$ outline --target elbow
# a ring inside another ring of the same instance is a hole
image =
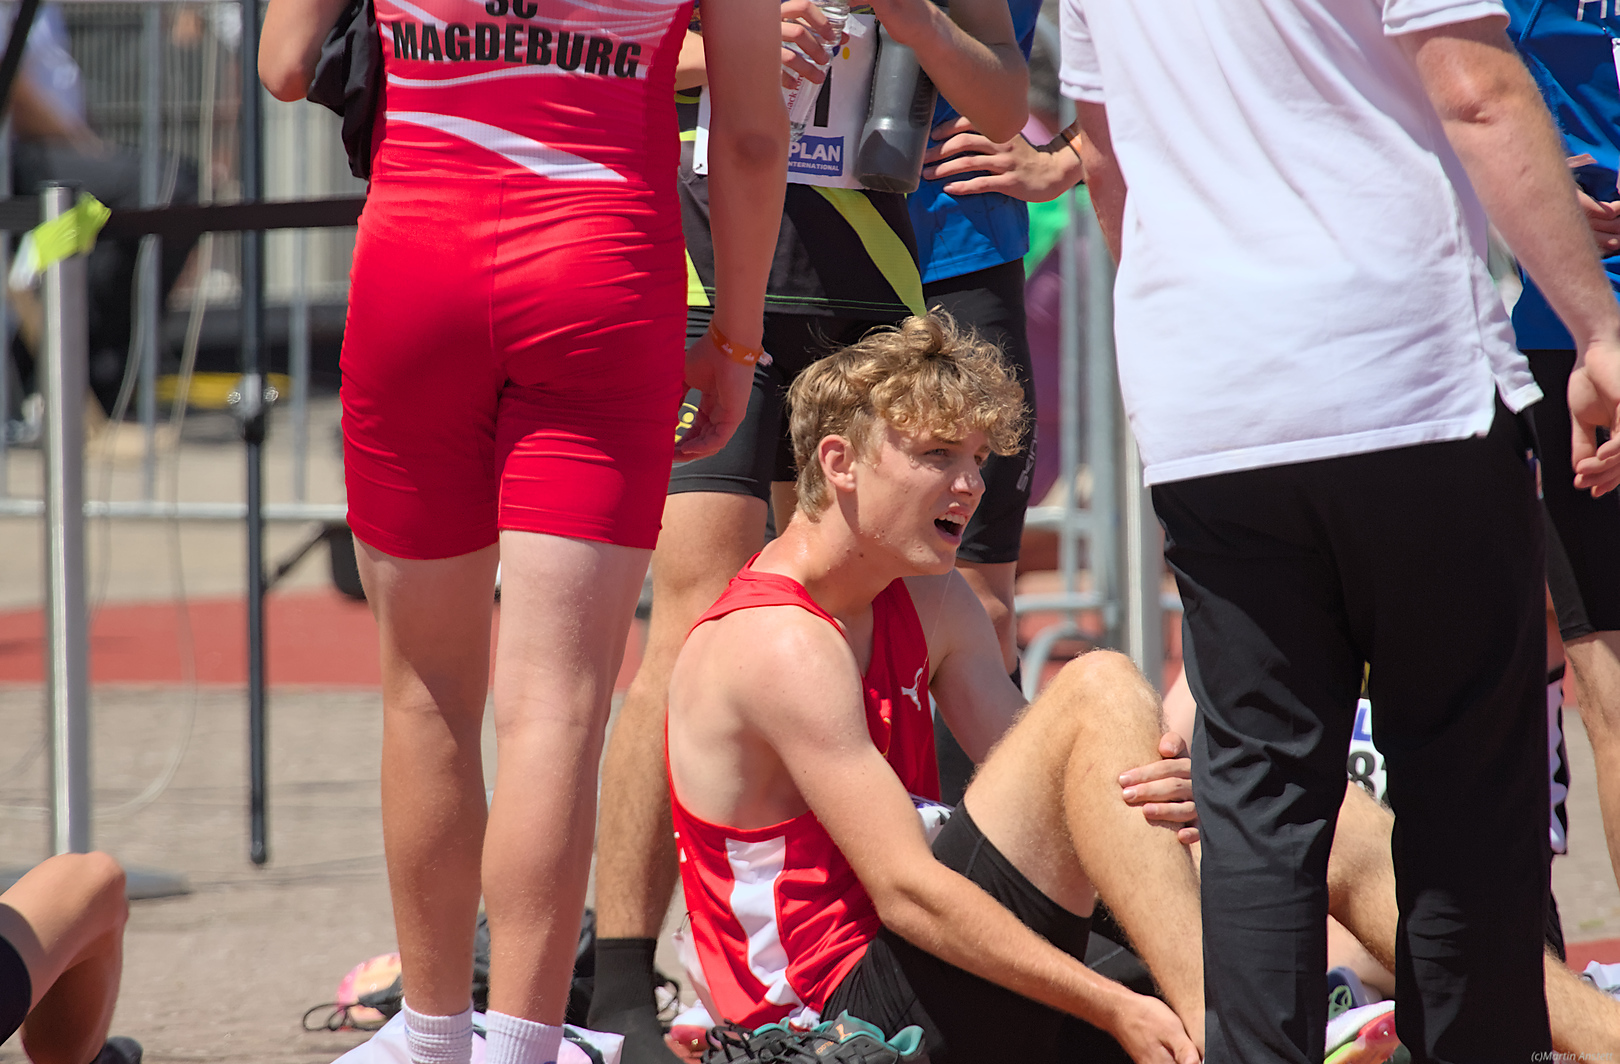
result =
[[[934,936],[930,933],[933,922],[932,910],[927,904],[918,884],[908,882],[903,878],[892,878],[868,887],[868,891],[878,915],[885,928],[913,943],[930,941]]]
[[[260,81],[272,96],[281,102],[294,102],[305,98],[315,72],[299,57],[275,54],[271,49],[261,49],[258,62],[258,70]]]
[[[785,171],[789,142],[785,118],[780,129],[753,128],[728,130],[711,140],[711,155],[717,153],[736,169],[745,173],[765,175],[777,170]]]

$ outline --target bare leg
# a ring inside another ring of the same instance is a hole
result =
[[[980,600],[992,622],[999,641],[1006,669],[1010,675],[1018,665],[1017,628],[1013,605],[1017,563],[979,563],[959,559],[955,566]]]
[[[612,692],[651,551],[532,533],[502,532],[503,586],[502,632],[496,654],[494,695],[499,767],[483,852],[483,887],[491,934],[491,1011],[554,1025],[563,1022],[584,901],[594,834],[599,761]]]
[[[486,805],[480,746],[480,733],[488,682],[489,640],[497,546],[454,558],[429,561],[396,559],[357,540],[357,559],[363,583],[379,625],[383,682],[382,813],[389,882],[408,1004],[419,1013],[451,1016],[469,1008],[474,927],[480,892],[480,861],[485,831]]]
[[[1330,912],[1348,927],[1380,964],[1393,969],[1398,916],[1389,843],[1394,818],[1356,786],[1349,786],[1340,814],[1328,869]],[[1547,1000],[1554,1048],[1565,1053],[1620,1054],[1620,1003],[1586,984],[1550,954],[1544,958]]]
[[[1565,647],[1565,655],[1572,669],[1581,718],[1593,747],[1596,780],[1605,835],[1613,869],[1620,880],[1620,632],[1609,631],[1596,633],[1571,640]]]
[[[678,873],[664,764],[664,727],[669,676],[690,627],[762,543],[766,504],[750,496],[700,492],[670,495],[666,502],[661,535],[652,559],[653,605],[644,657],[621,706],[603,761],[600,836],[597,858],[597,931],[601,938],[655,938],[660,934]]]
[[[1109,652],[1095,651],[1070,662],[988,758],[967,792],[966,806],[989,840],[1048,897],[1077,914],[1091,911],[1093,888],[1106,900],[1195,1043],[1202,1049],[1205,1025],[1198,880],[1191,856],[1172,831],[1153,826],[1122,800],[1117,777],[1126,770],[1158,760],[1157,746],[1162,734],[1158,697],[1127,657]]]
[[[128,913],[123,872],[115,860],[102,853],[57,855],[31,870],[0,897],[0,934],[17,949],[27,967],[32,985],[31,1010],[22,1028],[23,1047],[29,1059],[37,1064],[82,1064],[93,1059],[105,1043],[120,985],[123,933]]]

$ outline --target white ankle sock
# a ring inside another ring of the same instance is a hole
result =
[[[471,1006],[459,1014],[448,1016],[436,1016],[417,1013],[405,1002],[403,1010],[405,1016],[407,1049],[413,1064],[470,1064],[473,1032]]]
[[[556,1064],[562,1041],[562,1028],[491,1011],[485,1017],[487,1034],[485,1064]]]

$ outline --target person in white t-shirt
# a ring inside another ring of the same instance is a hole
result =
[[[1523,1062],[1550,1048],[1540,955],[1548,894],[1541,529],[1530,435],[1518,413],[1540,396],[1485,269],[1487,210],[1571,330],[1583,359],[1570,385],[1577,487],[1603,493],[1620,481],[1620,441],[1598,446],[1597,429],[1614,426],[1620,389],[1620,320],[1543,102],[1503,32],[1508,19],[1495,0],[1235,0],[1175,7],[1122,0],[1064,0],[1064,91],[1079,102],[1079,143],[1104,233],[1119,260],[1115,314],[1121,385],[1185,606],[1187,676],[1200,709],[1192,762],[1202,816],[1208,1062],[1319,1061],[1323,1050],[1326,866],[1363,666],[1370,663],[1377,733],[1387,758],[1402,925],[1396,966],[1399,1034],[1416,1061]]]

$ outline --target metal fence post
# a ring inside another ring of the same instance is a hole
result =
[[[1142,484],[1142,464],[1136,440],[1128,424],[1123,424],[1124,451],[1121,484],[1121,503],[1124,543],[1124,573],[1125,651],[1156,688],[1160,683],[1164,660],[1163,609],[1161,598],[1162,549],[1150,495]]]
[[[74,254],[47,267],[44,282],[45,336],[44,340],[43,391],[46,404],[45,445],[47,548],[47,640],[49,655],[49,695],[52,751],[50,775],[53,846],[56,853],[89,851],[91,831],[88,702],[88,668],[84,520],[84,412],[88,393],[87,272],[85,256]],[[42,213],[45,220],[57,218],[73,207],[74,189],[59,184],[42,188]]]
[[[262,358],[264,295],[263,261],[264,232],[248,231],[242,235],[241,366],[239,421],[246,450],[248,669],[250,800],[250,860],[262,866],[268,859],[267,794],[267,726],[264,621],[266,577],[263,555],[262,495],[263,444],[268,426]],[[262,99],[255,58],[258,53],[261,11],[259,0],[242,0],[240,145],[242,200],[251,203],[261,200],[263,188],[262,131]]]
[[[1085,211],[1080,222],[1085,226],[1087,257],[1084,300],[1087,385],[1087,465],[1091,478],[1089,563],[1093,576],[1093,587],[1101,598],[1107,646],[1120,646],[1119,499],[1116,476],[1120,418],[1117,377],[1113,341],[1113,262],[1094,211]]]
[[[142,237],[138,261],[138,280],[135,322],[139,366],[138,415],[143,431],[142,498],[150,500],[156,497],[156,383],[160,346],[161,305],[160,282],[161,239],[155,236]],[[142,206],[159,207],[164,192],[160,187],[162,123],[162,51],[161,12],[156,4],[148,4],[142,14],[141,132],[140,189]]]

